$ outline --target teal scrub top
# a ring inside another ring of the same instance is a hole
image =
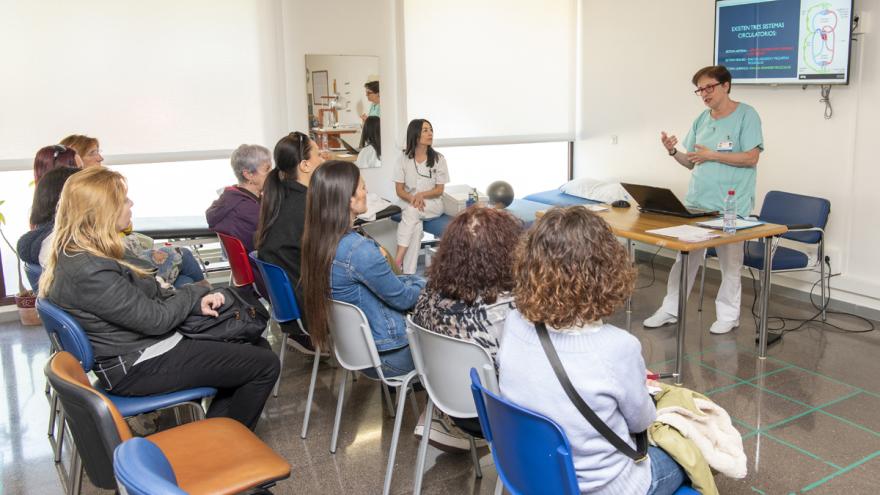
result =
[[[728,191],[732,188],[736,193],[738,215],[747,216],[753,212],[755,200],[756,167],[735,167],[715,161],[708,161],[693,168],[688,191],[685,201],[687,206],[705,209],[723,211],[723,203]],[[711,150],[735,152],[746,152],[755,148],[764,149],[760,117],[754,108],[744,103],[738,103],[737,108],[729,115],[717,120],[711,117],[709,109],[705,110],[694,122],[683,143],[688,152],[694,152],[697,143]]]
[[[372,103],[369,108],[368,111],[367,115],[368,117],[373,116],[380,117],[380,104],[374,103]]]

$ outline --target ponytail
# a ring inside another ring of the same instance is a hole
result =
[[[255,245],[257,249],[261,248],[272,226],[276,221],[280,213],[281,206],[282,186],[279,167],[275,167],[270,172],[265,180],[261,198],[260,215],[257,230],[255,236],[256,241]]]

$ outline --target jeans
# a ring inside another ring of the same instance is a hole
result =
[[[382,364],[381,368],[384,376],[388,377],[401,376],[413,371],[415,367],[409,347],[406,346],[401,348],[379,353],[379,357]],[[371,378],[378,379],[378,375],[374,369],[367,369],[362,372]]]
[[[280,361],[263,338],[255,344],[232,343],[185,338],[168,352],[133,366],[128,373],[114,388],[114,393],[127,396],[142,396],[166,393],[198,387],[213,387],[219,389],[207,412],[207,417],[228,417],[236,420],[253,430],[256,426],[265,403],[274,386],[280,370]]]
[[[205,279],[204,273],[202,271],[201,267],[190,250],[185,248],[180,248],[181,259],[181,263],[179,267],[179,273],[173,284],[174,288],[179,288],[185,285],[200,281]]]
[[[650,487],[647,495],[671,495],[688,479],[680,465],[674,460],[664,451],[657,447],[649,446],[648,453],[651,464],[652,478]]]

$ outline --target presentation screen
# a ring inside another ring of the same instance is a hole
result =
[[[853,0],[716,0],[714,63],[729,68],[735,83],[758,84],[848,84]]]

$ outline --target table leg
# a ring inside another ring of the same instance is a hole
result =
[[[767,347],[767,320],[769,299],[772,261],[772,238],[768,237],[764,239],[764,264],[761,279],[761,299],[760,312],[759,335],[759,359],[765,359]]]
[[[682,368],[684,349],[684,345],[686,326],[686,310],[688,294],[688,274],[689,252],[681,251],[681,265],[679,287],[678,316],[676,359],[675,371],[673,376],[675,385],[682,385],[683,378],[682,373]]]
[[[634,267],[636,264],[634,248],[634,244],[631,239],[627,239],[627,252]],[[632,311],[632,294],[626,299],[626,313],[628,314],[628,318]]]

